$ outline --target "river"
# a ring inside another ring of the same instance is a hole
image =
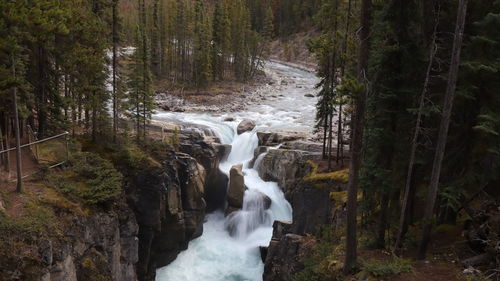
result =
[[[239,112],[197,113],[181,113],[159,112],[152,116],[154,120],[180,124],[185,129],[212,131],[223,143],[232,145],[232,150],[226,161],[220,164],[220,168],[226,175],[234,164],[243,164],[244,180],[248,189],[245,193],[243,208],[225,219],[223,212],[215,212],[207,215],[202,236],[190,242],[187,250],[180,253],[175,261],[167,266],[157,270],[156,281],[261,281],[264,267],[260,257],[259,246],[267,246],[272,236],[272,224],[274,220],[292,221],[292,208],[275,182],[266,182],[261,179],[255,169],[249,167],[248,163],[253,159],[254,149],[258,146],[257,131],[281,131],[311,133],[314,123],[316,97],[305,96],[316,93],[314,87],[319,80],[314,74],[275,62],[268,62],[264,69],[268,77],[272,78],[273,82],[256,88],[255,99]],[[238,135],[235,129],[242,119],[256,120],[257,126],[253,131]],[[259,192],[264,193],[272,200],[270,208],[266,210]],[[225,230],[229,226],[235,229],[232,236]],[[224,121],[228,116],[235,119],[230,122]],[[254,166],[258,166],[258,160]]]

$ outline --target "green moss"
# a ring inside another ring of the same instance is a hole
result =
[[[330,199],[336,203],[337,204],[342,204],[347,202],[347,191],[341,191],[337,192],[330,192]]]
[[[312,172],[303,179],[306,181],[312,182],[325,181],[333,180],[342,183],[347,183],[348,181],[349,174],[347,169],[326,173],[318,173],[317,170],[317,166],[313,166]],[[311,164],[315,165],[314,163]]]

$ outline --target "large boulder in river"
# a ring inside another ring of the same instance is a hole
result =
[[[237,127],[237,131],[238,135],[248,131],[250,131],[254,129],[256,125],[255,121],[247,119],[241,121],[239,125]]]
[[[235,165],[231,167],[230,171],[229,180],[229,185],[227,193],[227,201],[229,206],[235,208],[243,208],[243,200],[246,187],[245,188],[243,170],[242,172],[243,164],[238,164],[240,165]]]
[[[303,151],[279,149],[270,149],[262,159],[259,166],[257,167],[260,177],[267,181],[276,181],[285,192],[290,183],[302,178],[311,171],[311,167],[306,164],[307,160],[313,159],[318,156]]]

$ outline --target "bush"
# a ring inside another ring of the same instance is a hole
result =
[[[117,171],[110,162],[93,153],[78,153],[70,160],[71,170],[57,177],[56,188],[64,193],[82,200],[87,204],[101,204],[113,202],[121,193],[122,178],[122,174]]]
[[[55,223],[55,218],[53,212],[49,209],[33,203],[28,203],[23,215],[17,218],[12,218],[0,212],[0,233],[6,237],[15,238],[20,238],[20,236],[24,236],[28,238],[34,238],[39,235],[53,231],[52,227]]]
[[[343,265],[342,260],[344,254],[343,247],[343,243],[341,243],[341,231],[335,231],[332,225],[326,225],[319,228],[319,229],[314,240],[314,245],[304,258],[302,260],[304,264],[304,270],[294,275],[292,279],[294,281],[339,281],[344,279],[341,271]]]
[[[384,260],[380,260],[372,259],[366,260],[361,262],[361,267],[362,271],[365,275],[369,275],[375,277],[385,277],[398,274],[408,272],[412,272],[413,268],[409,260],[401,258],[395,257],[391,261]]]

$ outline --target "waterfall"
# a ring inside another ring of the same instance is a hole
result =
[[[261,260],[259,246],[268,246],[272,235],[272,224],[274,220],[281,220],[292,221],[292,208],[275,182],[265,182],[259,176],[257,170],[250,168],[248,164],[253,158],[255,149],[258,145],[258,139],[255,131],[243,133],[237,136],[233,128],[232,142],[232,150],[226,161],[220,164],[220,169],[227,174],[232,166],[238,164],[243,164],[244,181],[248,188],[244,195],[243,208],[230,214],[226,218],[221,211],[207,215],[202,236],[190,242],[187,250],[179,254],[176,260],[169,265],[157,271],[156,281],[262,281],[263,265]],[[218,135],[224,135],[223,141],[228,140],[227,135],[228,130],[223,125],[210,126]],[[257,159],[255,167],[259,165],[263,155]],[[204,124],[213,123],[204,120]]]

